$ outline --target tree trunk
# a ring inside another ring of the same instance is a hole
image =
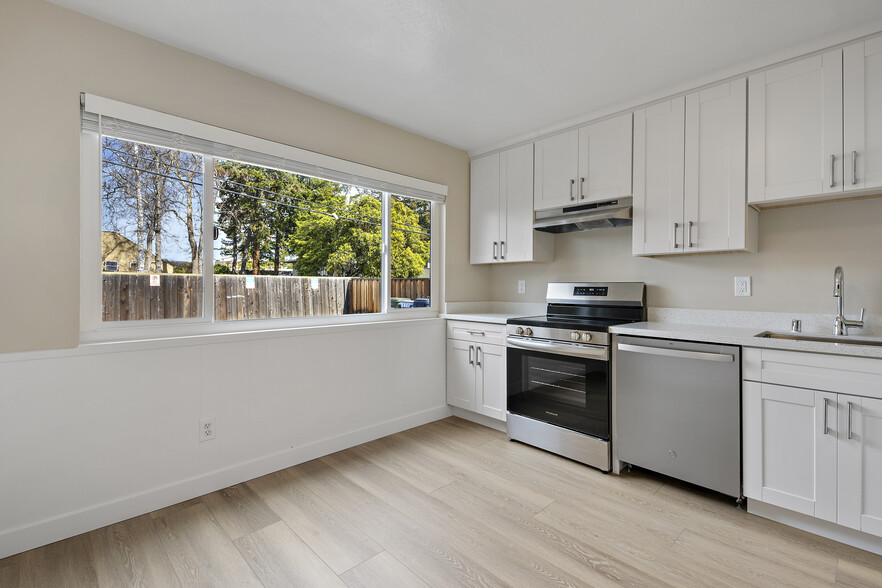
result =
[[[142,183],[140,171],[140,148],[138,144],[134,142],[133,147],[135,158],[134,171],[136,190],[137,227],[136,232],[137,243],[136,247],[137,251],[137,271],[144,273],[147,253],[146,242],[147,236]]]
[[[278,276],[280,268],[280,235],[277,233],[275,237],[274,244],[274,275]]]
[[[260,250],[255,247],[253,255],[253,275],[259,275],[259,268]]]

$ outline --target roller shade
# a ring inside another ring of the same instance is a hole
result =
[[[82,130],[112,137],[203,154],[218,158],[263,166],[365,188],[442,203],[446,200],[447,186],[321,154],[209,125],[83,93],[81,97]]]

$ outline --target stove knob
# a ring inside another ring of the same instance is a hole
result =
[[[524,333],[524,329],[521,327],[517,327],[516,330],[516,334],[519,335],[523,335]]]
[[[587,342],[591,340],[591,334],[586,332],[586,333],[583,334],[583,341]]]
[[[533,332],[531,328],[527,327],[529,328],[526,328],[524,334],[529,337],[529,336],[533,336]]]
[[[581,337],[580,333],[576,331],[572,331],[574,332],[571,332],[571,340],[575,341],[579,341]]]

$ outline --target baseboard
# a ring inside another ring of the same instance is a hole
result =
[[[57,541],[138,516],[326,455],[450,416],[450,407],[443,405],[289,449],[139,493],[5,531],[0,534],[0,559]]]
[[[878,537],[853,529],[752,499],[747,499],[747,512],[793,527],[877,554],[882,555],[882,537]]]
[[[502,432],[506,432],[506,422],[500,420],[467,410],[456,407],[451,407],[453,415],[470,421]]]

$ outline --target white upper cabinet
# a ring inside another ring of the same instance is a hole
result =
[[[844,177],[844,191],[873,189],[882,186],[882,37],[847,46],[843,52],[843,78],[844,118],[843,153],[845,170]]]
[[[801,198],[842,191],[842,50],[838,50],[796,61],[749,76],[749,148],[748,203],[758,203]]]
[[[593,202],[631,196],[632,190],[633,116],[628,114],[590,124],[579,129],[578,174],[577,194],[580,202]]]
[[[634,170],[633,251],[635,255],[644,254],[649,255],[676,252],[683,244],[684,160],[685,122],[685,99],[681,97],[634,111]]]
[[[636,111],[634,115],[634,203],[633,254],[652,255],[723,251],[756,251],[756,212],[746,207],[746,80],[742,78],[699,91]]]
[[[553,249],[553,235],[546,233],[538,233],[533,230],[533,144],[527,145],[473,159],[471,163],[470,214],[470,262],[474,264],[537,261],[550,260]]]
[[[577,129],[536,141],[534,208],[540,210],[576,205],[628,196],[632,194],[632,114],[623,115],[593,123]]]
[[[882,38],[876,38],[761,72],[750,77],[749,113],[749,151],[748,202],[757,205],[772,204],[851,197],[874,192],[882,185]]]

